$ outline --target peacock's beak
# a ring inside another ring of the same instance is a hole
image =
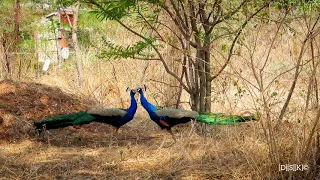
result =
[[[137,102],[139,98],[140,97],[136,94],[138,94],[138,91],[136,89],[132,89],[132,90],[134,93],[134,97]]]
[[[138,89],[137,87],[135,97],[137,102],[139,103],[140,101],[140,92],[138,91],[139,87]]]
[[[141,89],[140,87],[136,89],[136,92],[140,94],[138,95],[140,95],[142,91],[142,87]]]

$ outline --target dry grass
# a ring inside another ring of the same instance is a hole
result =
[[[33,133],[32,120],[62,113],[71,112],[85,108],[77,105],[70,106],[69,101],[76,101],[80,104],[85,104],[89,107],[87,102],[74,99],[62,93],[58,89],[34,83],[17,83],[3,80],[0,84],[2,94],[0,102],[4,103],[8,98],[12,100],[1,108],[1,116],[5,119],[1,126],[0,171],[1,177],[5,179],[100,179],[123,179],[127,178],[154,179],[225,179],[236,178],[240,179],[255,178],[262,179],[266,175],[253,173],[258,170],[267,168],[268,164],[266,146],[259,129],[259,124],[251,122],[236,126],[218,126],[207,129],[206,134],[200,133],[196,124],[192,129],[191,124],[179,126],[174,129],[179,141],[174,144],[169,134],[161,131],[147,116],[140,107],[135,120],[122,128],[120,134],[114,135],[112,128],[106,125],[95,123],[82,126],[79,130],[71,127],[62,129],[50,130],[47,134],[43,134],[39,137]],[[12,112],[17,105],[24,110],[20,113]],[[164,136],[166,139],[164,145],[160,148]],[[48,96],[49,101],[45,101],[43,96]],[[18,97],[15,105],[14,97]],[[45,110],[50,109],[51,115]],[[40,107],[46,104],[45,108]],[[51,97],[52,93],[56,96]]]
[[[33,83],[20,83],[8,81],[2,81],[0,85],[2,92],[0,100],[2,104],[1,116],[5,119],[1,126],[0,160],[1,164],[0,175],[3,179],[135,179],[263,179],[274,176],[276,171],[269,171],[278,167],[272,167],[269,160],[267,145],[259,123],[255,122],[250,122],[235,126],[208,126],[204,129],[198,124],[192,123],[175,127],[174,131],[178,138],[178,142],[174,144],[169,134],[161,130],[151,121],[140,106],[134,121],[129,123],[122,128],[119,134],[114,135],[112,127],[102,124],[94,123],[82,126],[78,129],[71,127],[62,129],[50,130],[47,134],[43,134],[39,137],[33,134],[32,119],[42,118],[59,114],[77,111],[94,105],[80,99],[75,99],[68,95],[62,93],[59,89]],[[14,107],[19,107],[24,110],[17,114]],[[163,147],[160,147],[164,137],[166,138]],[[284,132],[293,127],[283,127]],[[289,144],[284,148],[289,148],[293,145]],[[283,149],[284,152],[292,152],[287,149]],[[50,115],[46,111],[50,109]]]

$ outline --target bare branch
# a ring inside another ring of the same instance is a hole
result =
[[[185,24],[183,23],[184,21],[180,13],[180,12],[175,3],[175,0],[170,0],[170,2],[174,10],[177,17],[180,21],[183,28],[187,31],[188,30],[188,26],[186,24],[188,23]]]
[[[140,34],[129,27],[119,20],[116,20],[118,23],[129,31],[139,37],[143,39],[148,39],[146,37]]]
[[[174,15],[170,10],[168,6],[164,5],[162,7],[167,13],[177,26],[178,27],[180,31],[186,39],[188,36],[189,38],[188,29],[186,29],[183,27],[182,26]]]
[[[153,79],[148,79],[151,81],[159,83],[164,84],[170,87],[178,88],[180,86],[172,85],[171,84],[161,81],[160,81]]]
[[[200,32],[199,31],[196,24],[196,17],[194,5],[194,1],[192,0],[188,0],[189,8],[190,17],[190,21],[192,29],[196,34]]]
[[[271,86],[273,82],[281,76],[295,69],[297,67],[295,66],[291,68],[283,72],[282,72],[273,78],[270,82],[266,87],[265,89],[267,89]],[[304,63],[298,66],[303,66],[307,64],[311,61],[313,60],[310,60],[312,59],[308,60]],[[318,55],[317,57],[319,57]]]
[[[159,61],[161,59],[157,58],[151,58],[137,57],[133,57],[134,59],[141,60],[155,61]]]
[[[191,89],[191,87],[187,71],[186,63],[187,65],[188,54],[184,54],[183,58],[183,62],[182,66],[183,70],[182,71],[181,80],[183,80],[183,76],[185,75],[186,83],[189,89]],[[182,44],[185,46],[183,47],[186,51],[190,50],[187,48],[189,48],[188,44],[184,45],[186,44]]]
[[[225,63],[219,71],[213,76],[211,76],[210,81],[211,81],[220,75],[220,74],[226,67],[230,61],[233,54],[233,49],[236,43],[236,42],[241,34],[244,28],[252,18],[256,15],[268,5],[268,3],[267,3],[259,9],[248,18],[241,26],[238,30],[238,32],[235,37],[232,43],[231,47],[229,51],[228,57]]]
[[[188,17],[186,13],[186,10],[182,1],[181,3],[181,0],[179,0],[179,2],[181,5],[184,18],[185,24],[189,30],[189,28]]]
[[[150,24],[146,18],[145,20],[145,18],[139,11],[138,13],[141,17],[154,32],[160,37],[161,41],[165,42],[166,43],[170,46],[174,48],[175,49],[180,51],[181,49],[166,41],[155,27]],[[175,32],[170,28],[166,26],[164,27],[166,27],[175,34]],[[178,36],[176,35],[180,41],[181,43],[182,39]]]
[[[309,151],[310,145],[311,147],[312,138],[316,131],[316,128],[320,120],[320,108],[318,108],[317,116],[316,116],[313,127],[310,133],[307,143],[305,147],[306,147],[304,152],[304,156],[305,155],[303,160],[308,157],[306,155],[310,154],[308,153]]]
[[[261,69],[260,68],[260,73],[263,71],[266,66],[267,63],[269,59],[269,57],[271,53],[272,47],[273,49],[273,44],[274,44],[279,31],[288,14],[288,11],[286,11],[285,14],[281,20],[277,29],[276,30],[274,38],[272,40],[270,47],[269,47],[266,59]]]
[[[221,18],[213,24],[214,22],[211,24],[209,25],[213,26],[224,21],[224,20],[228,19],[238,12],[239,12],[239,10],[250,0],[244,0],[236,9],[225,16]]]
[[[302,44],[302,45],[298,59],[295,72],[294,79],[291,86],[290,90],[284,105],[279,116],[279,122],[282,121],[283,118],[290,101],[297,82],[298,77],[300,73],[300,64],[302,60],[303,55],[306,49],[305,47],[307,42],[311,37],[312,35],[312,31],[316,28],[314,27],[318,24],[320,16],[318,16],[312,28],[313,29],[310,29]]]
[[[179,81],[186,91],[190,94],[192,93],[190,89],[185,85],[178,75],[171,71],[168,66],[163,57],[158,48],[152,44],[151,45],[158,55],[167,73],[174,77],[175,79]]]

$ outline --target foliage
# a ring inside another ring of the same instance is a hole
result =
[[[106,58],[110,59],[112,57],[117,59],[120,58],[133,58],[137,56],[144,57],[152,57],[152,55],[148,50],[150,51],[151,47],[152,46],[153,46],[156,39],[145,39],[145,41],[139,41],[134,44],[124,47],[120,45],[115,45],[107,40],[105,39],[104,41],[108,48],[105,50],[100,54],[100,58]]]
[[[136,0],[127,0],[125,1],[107,1],[102,4],[101,5],[101,9],[103,9],[103,11],[94,11],[92,12],[96,13],[98,18],[101,19],[118,20],[127,15],[130,14],[131,10],[135,9],[136,5]]]
[[[294,9],[293,13],[294,12],[297,15],[305,14],[306,13],[311,14],[319,12],[320,4],[320,0],[302,0],[304,1],[298,0],[280,0],[274,2],[273,5],[274,6],[279,9]]]
[[[13,26],[11,26],[13,19],[11,18],[13,14],[14,2],[15,1],[7,0],[2,0],[0,4],[0,32],[9,32],[9,33],[13,32]]]

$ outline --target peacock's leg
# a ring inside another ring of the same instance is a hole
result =
[[[117,135],[119,128],[119,127],[115,127],[115,132]]]
[[[47,138],[47,142],[50,147],[50,138],[49,131],[45,129],[44,133],[45,131],[44,136],[45,134]]]
[[[42,129],[36,129],[35,132],[37,136],[41,136],[40,135],[42,131]]]
[[[174,141],[176,142],[176,139],[170,127],[169,129],[168,127],[167,131],[171,134]]]
[[[115,139],[113,140],[118,141],[118,140],[117,136],[118,138],[117,134],[118,136],[119,127],[114,127],[115,129],[114,133],[112,133],[112,139]]]
[[[166,139],[165,135],[163,139],[163,140],[160,146],[159,147],[160,150],[163,146]]]
[[[189,137],[193,136],[191,135],[194,134],[195,128],[195,121],[191,121],[191,127],[188,137]]]
[[[46,124],[43,124],[42,127],[41,132],[43,132],[43,138],[45,138],[46,136],[48,144],[50,145],[50,141],[49,132],[46,127]]]

